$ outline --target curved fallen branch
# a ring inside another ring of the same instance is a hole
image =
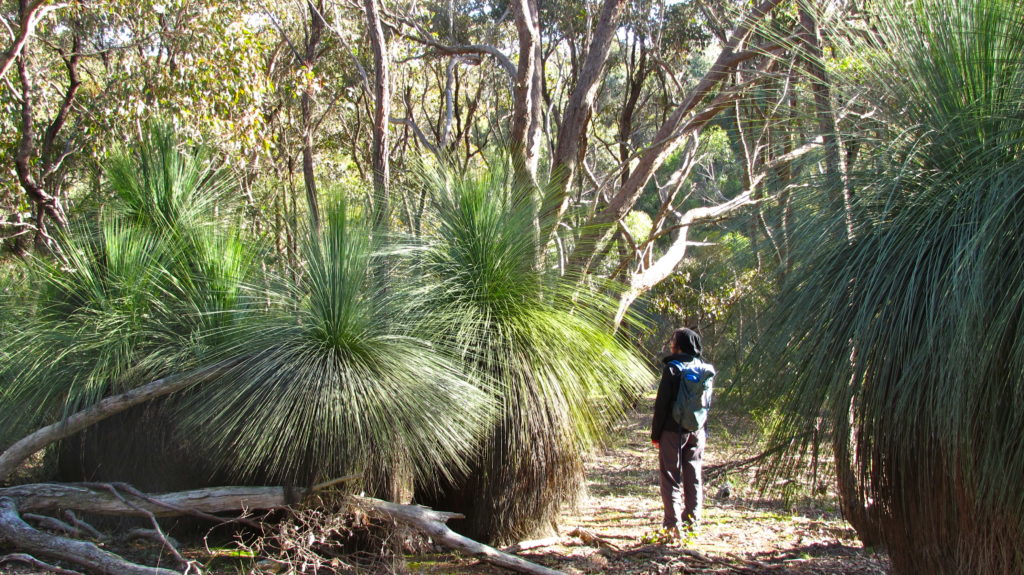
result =
[[[61,575],[84,575],[77,571],[64,569],[41,561],[30,555],[22,553],[13,553],[0,557],[0,565],[10,562],[14,562],[23,563],[36,568]]]
[[[403,505],[365,497],[351,497],[353,503],[369,512],[416,528],[429,536],[436,542],[489,563],[519,572],[537,575],[562,575],[562,572],[551,569],[502,552],[492,547],[480,543],[452,531],[446,524],[449,519],[462,518],[460,514],[436,511],[426,507],[411,505]]]
[[[16,442],[0,454],[0,481],[6,480],[28,457],[55,442],[68,437],[98,422],[135,405],[188,388],[193,385],[215,378],[241,363],[245,358],[236,358],[188,373],[171,375],[130,390],[121,394],[108,397],[89,407],[70,416],[63,420],[41,428]]]

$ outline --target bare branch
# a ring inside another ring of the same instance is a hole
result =
[[[514,81],[518,71],[516,66],[511,59],[495,46],[483,44],[459,45],[451,45],[445,44],[433,38],[429,32],[424,30],[418,22],[388,13],[388,17],[403,25],[415,29],[417,33],[410,33],[393,24],[388,24],[389,28],[393,29],[397,34],[409,40],[416,42],[433,49],[443,56],[454,56],[474,54],[493,57],[508,75],[510,80]]]
[[[519,572],[536,575],[562,575],[562,573],[505,553],[456,533],[445,525],[448,520],[462,517],[458,514],[435,511],[425,507],[398,504],[364,497],[352,497],[353,502],[374,514],[415,527],[431,537],[434,541],[492,564]]]
[[[432,153],[435,157],[439,156],[440,152],[437,146],[431,143],[427,138],[425,134],[410,114],[402,118],[391,116],[388,121],[393,124],[406,126],[412,129],[417,140]]]
[[[764,0],[745,17],[735,30],[716,61],[708,72],[656,132],[652,143],[643,153],[636,167],[604,209],[595,215],[586,231],[582,234],[570,262],[569,273],[585,272],[590,266],[602,239],[606,237],[611,225],[626,214],[636,202],[650,178],[676,148],[684,136],[691,132],[700,130],[706,122],[722,109],[714,102],[706,110],[705,114],[692,117],[698,106],[710,96],[714,90],[741,63],[766,53],[765,50],[779,50],[781,46],[774,46],[753,50],[740,50],[741,46],[756,24],[784,0]]]
[[[8,544],[31,553],[41,554],[81,565],[92,571],[113,575],[179,575],[176,571],[160,568],[149,567],[131,563],[116,555],[100,548],[92,543],[62,537],[39,531],[31,527],[19,516],[17,503],[11,497],[0,497],[0,536]]]
[[[20,27],[14,36],[12,45],[4,52],[0,54],[0,77],[7,75],[15,61],[19,57],[38,24],[44,20],[48,14],[68,6],[68,3],[48,4],[48,0],[38,0],[34,2],[26,2],[20,16]]]
[[[690,209],[682,217],[678,225],[662,233],[673,230],[677,231],[677,237],[667,251],[650,266],[630,277],[629,285],[620,299],[620,305],[613,324],[617,327],[622,322],[628,309],[637,298],[668,277],[684,258],[688,247],[693,244],[688,239],[688,228],[697,223],[713,220],[757,202],[752,198],[754,187],[721,204]]]

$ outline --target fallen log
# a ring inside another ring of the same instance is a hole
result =
[[[211,514],[217,513],[284,508],[294,501],[284,487],[220,487],[154,495],[144,494],[124,484],[73,484],[45,483],[0,488],[0,541],[27,552],[74,563],[102,573],[133,575],[168,575],[176,571],[132,564],[90,543],[44,533],[29,526],[21,517],[21,513],[40,513],[67,510],[102,515],[132,516],[152,518],[199,514],[216,521],[231,521]],[[556,571],[503,552],[458,534],[446,526],[446,521],[462,515],[433,510],[422,506],[403,505],[365,497],[350,497],[350,503],[370,514],[407,525],[424,533],[440,544],[492,564],[530,575],[560,575]],[[315,488],[302,492],[303,497],[315,493]]]
[[[89,542],[54,535],[34,529],[20,517],[16,501],[9,497],[0,496],[0,542],[33,555],[41,555],[76,564],[97,572],[112,575],[181,575],[178,571],[155,567],[142,566],[128,561]]]
[[[286,493],[284,487],[220,487],[162,494],[139,496],[129,490],[121,489],[121,498],[98,484],[77,484],[43,483],[0,488],[0,496],[17,500],[20,512],[35,513],[67,509],[99,515],[123,515],[146,517],[150,514],[159,518],[179,516],[200,513],[209,514],[243,510],[280,508],[287,505]],[[223,518],[211,517],[222,522]]]

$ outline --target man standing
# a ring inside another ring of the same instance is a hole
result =
[[[700,519],[703,497],[701,474],[702,458],[706,440],[704,423],[710,403],[711,393],[715,371],[712,365],[702,360],[700,336],[694,331],[686,328],[675,331],[670,340],[670,355],[663,360],[665,364],[656,397],[653,416],[651,437],[653,444],[659,449],[660,489],[664,507],[663,527],[675,538],[679,537],[680,529],[692,529],[694,523]]]

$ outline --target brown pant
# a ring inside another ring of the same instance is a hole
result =
[[[682,433],[663,431],[660,438],[659,447],[660,489],[664,507],[663,527],[668,528],[684,526],[700,519],[703,499],[702,478],[701,480],[702,458],[706,440],[704,430],[693,433]]]

